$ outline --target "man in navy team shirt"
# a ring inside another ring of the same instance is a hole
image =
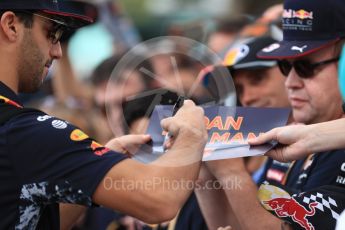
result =
[[[203,124],[203,111],[188,100],[175,116],[162,121],[162,127],[173,135],[173,144],[165,155],[152,164],[144,165],[128,158],[125,154],[134,146],[145,143],[150,140],[150,136],[126,136],[111,140],[106,146],[100,145],[76,127],[69,123],[36,110],[28,110],[22,107],[16,95],[21,92],[29,93],[37,90],[46,76],[53,61],[61,57],[62,53],[59,41],[66,27],[78,27],[90,22],[89,18],[63,8],[59,0],[1,0],[0,5],[0,116],[2,120],[0,126],[0,190],[0,229],[59,229],[59,203],[77,204],[86,206],[99,205],[127,213],[149,223],[161,222],[173,218],[191,192],[183,187],[176,190],[170,190],[163,186],[168,182],[195,180],[199,170],[202,154],[207,138],[206,130]],[[74,221],[62,219],[62,223]],[[61,212],[63,217],[72,217]],[[129,184],[140,185],[131,188]],[[73,213],[67,209],[60,210]]]
[[[291,105],[294,119],[297,123],[311,124],[343,118],[342,101],[338,86],[338,62],[345,36],[345,2],[341,0],[324,1],[320,0],[285,0],[282,23],[284,38],[282,42],[272,44],[257,54],[260,58],[277,60],[281,71],[286,77],[285,85]],[[284,221],[291,223],[295,229],[334,229],[336,218],[342,210],[331,210],[328,200],[336,203],[335,198],[330,195],[327,201],[322,201],[323,189],[318,193],[314,190],[324,185],[333,185],[339,190],[344,189],[345,179],[344,165],[345,161],[345,150],[337,150],[324,153],[317,153],[292,163],[285,177],[281,182],[289,190],[289,194],[298,194],[302,192],[313,190],[312,197],[321,197],[316,207],[310,208],[307,203],[303,208],[303,203],[296,204],[289,200],[291,205],[280,203],[275,207],[277,211],[281,210],[280,215],[285,215]],[[256,188],[239,159],[231,159],[222,161],[208,162],[207,166],[224,186],[233,178],[237,178],[246,189],[245,193],[240,189],[224,188],[227,199],[237,219],[241,229],[280,229],[282,221],[269,213],[260,205],[268,200],[257,200]]]

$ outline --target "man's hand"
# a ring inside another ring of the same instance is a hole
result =
[[[162,128],[170,134],[174,138],[167,143],[166,144],[167,149],[171,148],[174,142],[179,135],[186,137],[188,137],[188,144],[197,144],[204,147],[206,143],[207,139],[207,135],[206,128],[204,120],[204,112],[202,108],[195,106],[194,102],[190,100],[185,100],[183,105],[176,114],[175,116],[167,118],[162,120],[161,123]]]
[[[118,152],[126,154],[134,155],[140,146],[141,145],[146,143],[150,141],[151,139],[150,135],[125,135],[127,136],[122,136],[111,140],[104,146]]]
[[[148,164],[143,164],[133,160],[129,159],[124,160],[112,167],[104,177],[103,181],[99,184],[93,196],[94,203],[126,213],[147,223],[159,223],[170,220],[175,217],[178,211],[186,201],[194,189],[184,186],[177,186],[177,189],[167,189],[167,185],[171,185],[176,182],[196,181],[199,171],[203,152],[207,139],[207,134],[204,119],[204,113],[202,108],[196,106],[192,101],[186,100],[183,107],[177,112],[175,116],[162,121],[162,128],[173,135],[174,142],[169,150],[156,160]],[[108,143],[106,147],[115,148],[121,151],[129,150],[129,146],[142,144],[149,140],[149,137],[142,136],[142,139],[132,138],[126,139],[126,141],[122,138],[116,139]],[[127,184],[135,184],[134,188],[128,187]],[[108,188],[109,183],[115,185]],[[122,181],[127,182],[122,186]]]
[[[279,143],[276,147],[269,151],[266,155],[276,160],[283,162],[287,162],[303,158],[307,155],[312,153],[312,146],[313,132],[311,132],[310,127],[306,125],[298,124],[300,125],[294,125],[272,129],[271,131],[265,133],[254,139],[248,141],[250,145],[260,145],[272,141],[276,141]]]

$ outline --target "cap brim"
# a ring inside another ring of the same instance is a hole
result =
[[[77,28],[88,25],[92,23],[93,23],[93,19],[87,16],[83,15],[76,14],[64,12],[55,11],[45,10],[40,10],[43,12],[47,14],[48,14],[59,17],[63,19],[67,22],[68,26],[73,28]]]
[[[203,85],[203,86],[207,86],[209,81],[208,79],[214,75],[213,73],[218,71],[222,71],[223,72],[223,76],[225,72],[220,69],[224,68],[222,69],[227,69],[229,72],[229,74],[233,79],[234,75],[235,77],[234,72],[240,70],[262,70],[270,68],[276,65],[278,63],[275,61],[269,61],[265,60],[267,61],[259,61],[244,63],[236,65],[226,65],[223,63],[217,65],[209,66],[201,70],[198,76],[199,80],[200,78]]]
[[[336,39],[317,41],[284,41],[277,43],[275,43],[263,49],[257,53],[257,58],[268,59],[280,59],[297,58],[302,57],[315,52],[326,47],[330,46],[340,40],[340,38],[336,38]]]
[[[260,60],[256,61],[244,63],[234,64],[236,65],[225,66],[232,70],[243,70],[241,69],[250,70],[257,70],[270,68],[276,65],[278,63],[275,61]]]

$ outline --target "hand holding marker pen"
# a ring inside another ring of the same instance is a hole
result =
[[[173,111],[172,116],[176,116],[175,115],[182,106],[183,106],[185,98],[184,96],[179,96],[173,108]],[[172,134],[168,132],[165,136],[163,144],[164,153],[167,149],[166,148],[166,143],[172,138]]]

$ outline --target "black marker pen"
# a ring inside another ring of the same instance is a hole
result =
[[[183,96],[179,96],[173,108],[173,111],[172,116],[174,116],[183,105],[184,103],[185,97]],[[163,148],[165,152],[166,150],[165,143],[167,143],[172,136],[172,134],[171,133],[167,133],[165,136],[163,144]]]

